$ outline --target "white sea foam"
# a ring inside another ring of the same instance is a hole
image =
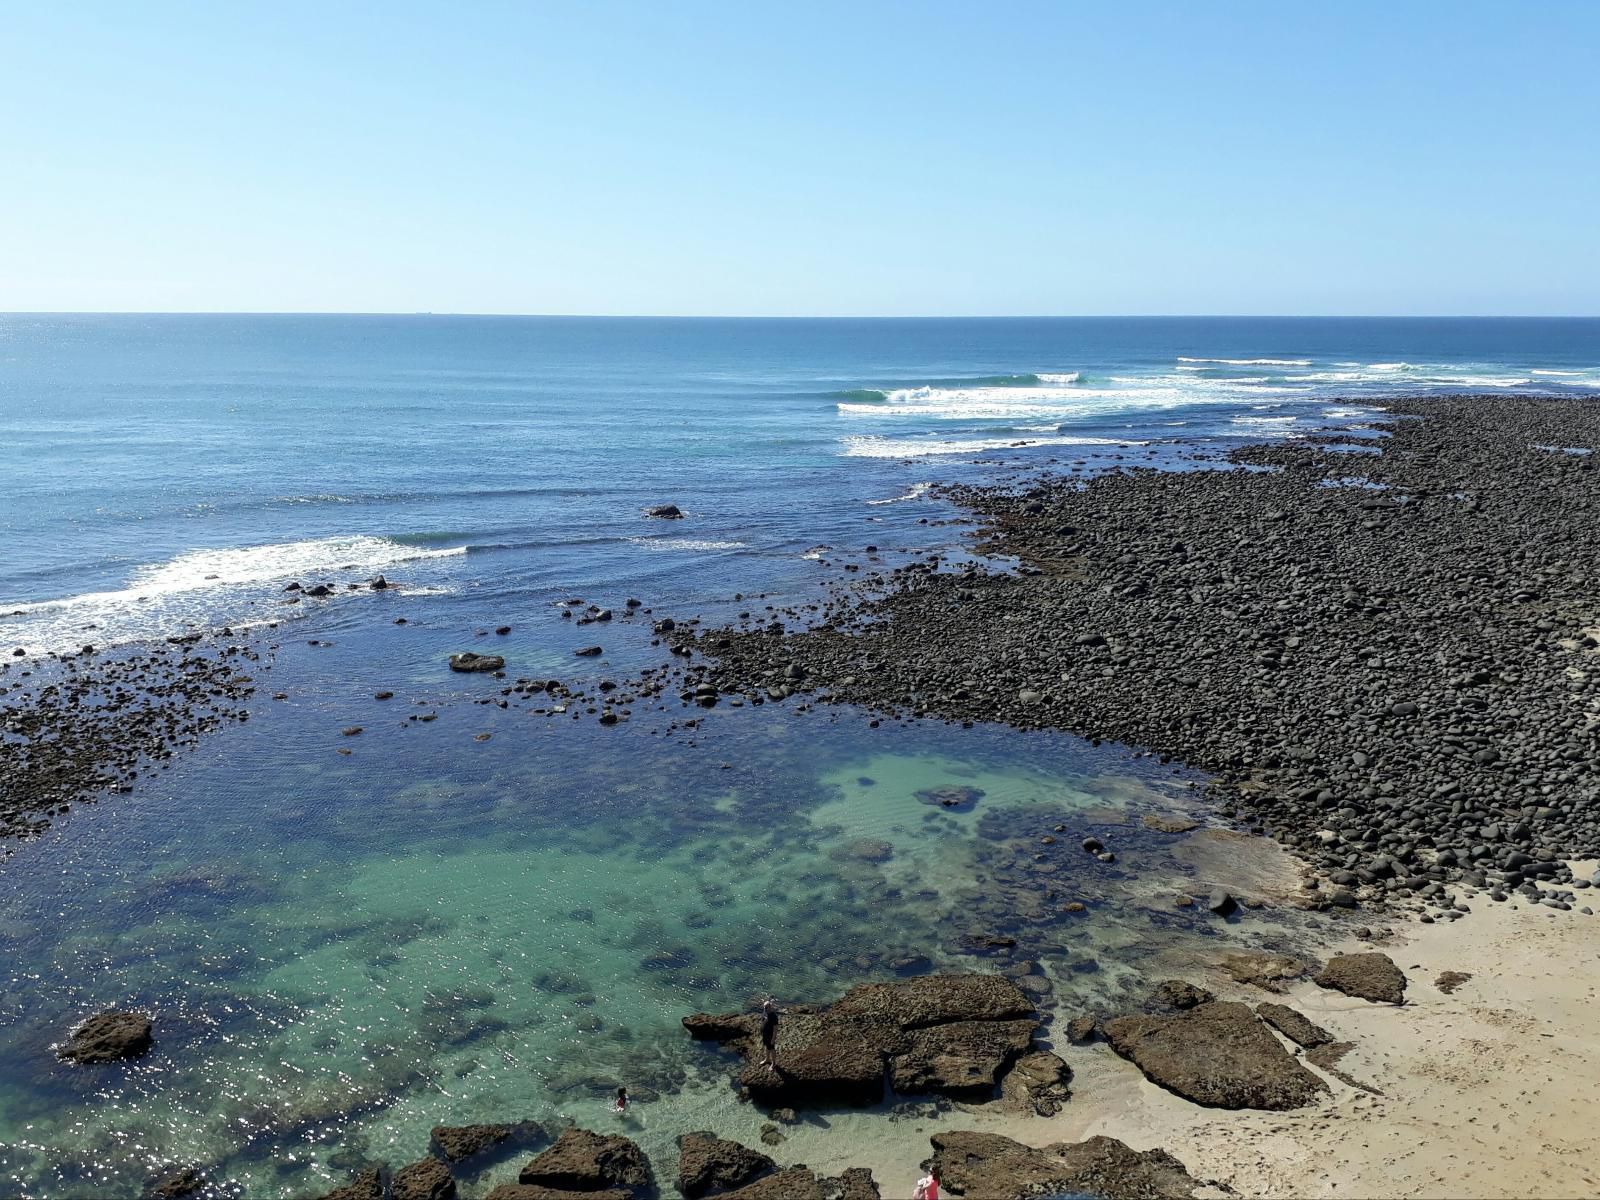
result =
[[[1578,370],[1532,369],[1530,373],[1533,375],[1558,377],[1572,377],[1583,376],[1589,372]]]
[[[888,498],[865,501],[869,505],[878,506],[917,500],[926,494],[932,486],[931,482],[923,481],[915,484],[903,495]]]
[[[181,594],[225,589],[324,574],[339,569],[366,576],[406,562],[464,555],[467,547],[424,548],[370,535],[349,538],[333,538],[235,548],[191,551],[168,561],[136,568],[126,587],[25,604],[0,604],[0,608],[9,613],[71,608],[111,608],[152,603]]]
[[[1405,362],[1385,362],[1368,364],[1368,370],[1395,372],[1412,371],[1416,369],[1413,364]]]
[[[294,580],[331,583],[336,571],[342,585],[408,564],[465,555],[466,546],[436,548],[411,545],[381,537],[364,535],[186,552],[168,561],[136,567],[123,587],[27,603],[0,603],[0,613],[6,614],[8,637],[40,649],[59,650],[90,641],[102,646],[164,635],[193,623],[241,625],[257,618],[246,616],[250,605],[277,595],[278,585]],[[341,585],[328,599],[353,594]],[[285,615],[288,610],[273,608],[276,615]]]
[[[682,537],[655,538],[643,537],[629,537],[627,541],[644,549],[654,551],[682,551],[697,552],[733,550],[747,548],[747,543],[734,540],[701,539]]]
[[[1253,366],[1278,366],[1303,367],[1312,365],[1311,359],[1250,358],[1246,359],[1210,358],[1179,356],[1178,363]]]
[[[943,439],[930,439],[853,436],[842,439],[844,457],[903,458],[979,453],[993,450],[1047,446],[1144,445],[1143,441],[1070,436],[1018,438],[1010,437]]]
[[[1082,372],[1072,372],[1070,373],[1039,373],[1036,377],[1041,383],[1057,385],[1074,385],[1080,383],[1082,378]]]

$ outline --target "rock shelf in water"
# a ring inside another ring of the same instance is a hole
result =
[[[799,1107],[831,1103],[872,1104],[883,1098],[886,1078],[895,1091],[907,1094],[933,1093],[972,1098],[989,1098],[1015,1060],[1034,1049],[1031,1040],[1038,1023],[1032,1001],[1012,980],[993,975],[935,975],[900,982],[859,984],[829,1007],[789,1006],[778,1019],[773,1060],[769,1065],[761,1039],[760,1013],[696,1014],[682,1020],[692,1037],[725,1043],[745,1060],[736,1080],[743,1091],[763,1105]],[[1051,1084],[1063,1086],[1064,1065]]]

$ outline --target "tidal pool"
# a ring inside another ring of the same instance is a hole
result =
[[[691,1011],[740,1009],[758,995],[826,1002],[857,981],[931,969],[996,970],[1025,959],[1040,963],[1039,998],[1046,1017],[1117,999],[1167,965],[1241,937],[1257,945],[1297,935],[1287,910],[1265,909],[1231,925],[1174,904],[1177,895],[1243,879],[1260,894],[1292,887],[1292,872],[1266,842],[1204,830],[1176,836],[1146,829],[1139,816],[1197,807],[1197,777],[1070,736],[889,722],[873,729],[866,713],[722,708],[669,735],[666,720],[640,719],[609,729],[461,700],[429,705],[436,722],[405,722],[404,696],[353,739],[329,734],[330,715],[371,679],[313,673],[304,651],[276,668],[292,702],[257,701],[251,723],[217,735],[136,792],[79,809],[6,862],[0,875],[0,1190],[31,1196],[131,1196],[164,1167],[201,1165],[227,1194],[317,1196],[371,1160],[401,1166],[425,1154],[431,1125],[522,1119],[619,1127],[639,1139],[669,1180],[676,1134],[707,1126],[751,1142],[764,1115],[736,1101],[721,1054],[689,1040],[678,1022]],[[50,1051],[79,1018],[114,1003],[155,1014],[156,1049],[132,1065],[68,1069]],[[890,1113],[930,1112],[925,1104],[825,1116],[809,1129],[885,1130]],[[636,1109],[622,1126],[605,1108],[618,1083],[634,1092]],[[1010,951],[974,954],[971,935],[1016,939]],[[488,1170],[468,1194],[515,1177],[515,1161]],[[1079,845],[1092,835],[1118,858],[1103,864]],[[907,1154],[926,1154],[925,1134],[906,1132]]]

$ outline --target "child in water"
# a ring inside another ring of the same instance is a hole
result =
[[[626,1113],[628,1101],[626,1087],[619,1087],[614,1101],[612,1107],[613,1112],[619,1114]]]
[[[913,1195],[913,1200],[939,1200],[939,1182],[934,1171],[931,1167],[926,1174],[918,1180]]]

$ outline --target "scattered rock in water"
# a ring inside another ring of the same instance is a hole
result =
[[[984,796],[984,791],[979,788],[961,785],[947,785],[938,787],[918,790],[915,795],[918,800],[925,804],[962,812],[971,811]]]
[[[85,1065],[109,1063],[139,1057],[148,1051],[152,1044],[152,1021],[142,1013],[111,1009],[94,1015],[73,1031],[66,1043],[56,1051],[61,1060]]]
[[[1403,973],[1386,954],[1374,951],[1356,954],[1343,954],[1332,958],[1313,981],[1321,987],[1377,1003],[1403,1004],[1407,982]]]
[[[1333,1036],[1296,1010],[1281,1004],[1265,1002],[1256,1005],[1255,1012],[1267,1023],[1304,1049],[1311,1049],[1333,1042]]]
[[[882,1099],[886,1072],[899,1092],[936,1092],[980,1099],[991,1095],[1003,1074],[1029,1048],[1036,1021],[1033,1003],[1011,980],[996,975],[935,975],[897,982],[858,984],[832,1005],[822,1009],[794,1005],[783,1010],[777,1024],[775,1066],[769,1066],[759,1036],[759,1014],[694,1015],[684,1019],[685,1028],[697,1039],[723,1041],[745,1058],[737,1082],[756,1100],[766,1105],[809,1106],[829,1103],[870,1104]]]
[[[1002,1099],[1023,1110],[1044,1117],[1054,1116],[1070,1098],[1071,1069],[1057,1054],[1045,1050],[1033,1050],[1019,1056],[1002,1081]]]
[[[1285,992],[1287,983],[1306,974],[1308,968],[1306,964],[1288,955],[1257,951],[1244,951],[1225,955],[1219,965],[1220,969],[1236,982],[1258,987],[1269,992],[1280,993]]]
[[[390,1200],[455,1200],[457,1193],[456,1185],[448,1167],[437,1158],[429,1157],[409,1165],[395,1172],[390,1183]]]
[[[1036,1149],[998,1134],[958,1131],[932,1135],[933,1165],[945,1193],[974,1200],[1026,1200],[1047,1196],[1080,1196],[1114,1200],[1191,1200],[1201,1183],[1190,1176],[1181,1162],[1163,1150],[1135,1151],[1117,1139],[1100,1136],[1077,1143],[1053,1143]]]
[[[1453,994],[1457,989],[1473,977],[1471,973],[1449,970],[1441,973],[1435,981],[1435,987],[1441,992],[1447,995]]]
[[[590,1192],[617,1191],[629,1196],[643,1196],[653,1188],[653,1177],[649,1162],[635,1143],[619,1135],[604,1135],[573,1126],[563,1131],[555,1143],[528,1163],[519,1173],[519,1183],[569,1191]]]
[[[646,508],[644,512],[647,517],[666,519],[681,519],[685,515],[676,504],[667,503]]]
[[[1230,916],[1238,910],[1239,905],[1236,899],[1226,890],[1216,889],[1210,893],[1207,903],[1207,908],[1214,914],[1224,917]]]
[[[1170,979],[1161,982],[1155,988],[1152,999],[1159,1006],[1172,1009],[1187,1010],[1212,1001],[1216,998],[1210,991],[1184,981]]]
[[[503,657],[498,655],[482,655],[472,652],[463,652],[450,656],[449,665],[451,670],[464,673],[487,673],[504,669],[505,661]]]
[[[679,1160],[678,1190],[689,1200],[740,1188],[775,1170],[777,1165],[771,1158],[733,1141],[720,1138],[708,1131],[686,1133],[678,1138]]]
[[[1070,1041],[1076,1043],[1084,1043],[1092,1040],[1097,1036],[1099,1029],[1099,1017],[1092,1014],[1085,1014],[1073,1018],[1068,1021],[1066,1027],[1067,1036]]]
[[[586,647],[580,648],[574,651],[575,656],[582,657],[597,657],[603,653],[603,647],[599,645],[592,645]]]
[[[1103,1030],[1114,1051],[1135,1063],[1150,1080],[1186,1099],[1209,1107],[1284,1110],[1311,1104],[1327,1091],[1326,1083],[1297,1063],[1246,1005],[1232,1002],[1213,1002],[1169,1016],[1123,1016],[1104,1021]]]
[[[149,1182],[141,1193],[141,1200],[177,1200],[194,1195],[202,1190],[208,1182],[205,1174],[198,1168],[188,1167],[165,1174]]]

